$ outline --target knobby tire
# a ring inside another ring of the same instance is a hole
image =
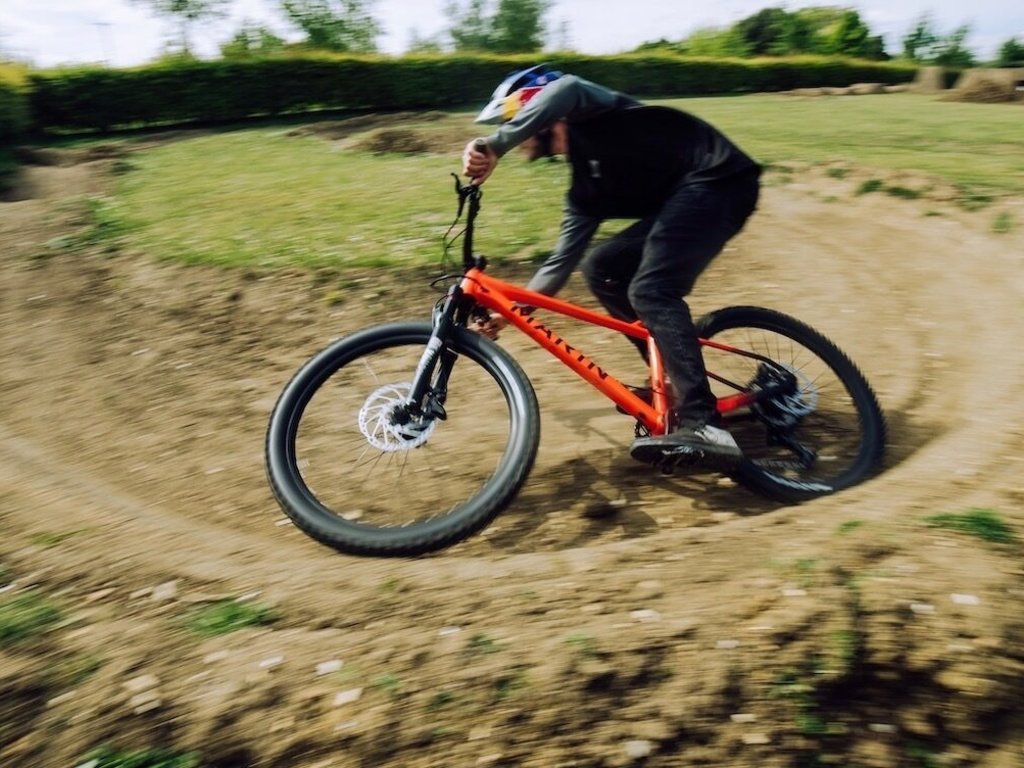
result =
[[[766,496],[786,502],[798,502],[842,490],[869,478],[878,468],[883,457],[886,435],[885,419],[874,392],[856,365],[829,339],[801,321],[774,310],[740,306],[713,311],[697,322],[699,336],[762,354],[796,373],[808,400],[814,401],[792,432],[796,439],[816,452],[817,458],[812,467],[797,466],[793,452],[774,441],[766,421],[751,410],[726,417],[726,424],[745,453],[745,458],[732,474],[739,483]],[[759,363],[748,358],[704,347],[705,368],[746,386],[757,380]],[[735,394],[735,390],[712,380],[717,395]]]
[[[407,322],[372,327],[335,342],[304,365],[284,389],[271,415],[266,438],[266,469],[273,494],[294,525],[316,540],[345,553],[369,556],[415,556],[447,547],[482,529],[513,499],[531,469],[539,446],[540,420],[536,395],[522,368],[499,345],[463,328],[454,328],[447,348],[458,355],[450,378],[445,420],[438,419],[410,448],[394,435],[381,403],[396,403],[432,333],[430,323]],[[384,437],[366,439],[376,424]]]

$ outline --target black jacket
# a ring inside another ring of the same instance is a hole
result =
[[[572,207],[582,213],[603,218],[642,218],[656,212],[667,197],[679,184],[713,182],[748,173],[759,173],[760,166],[711,125],[685,112],[660,106],[636,106],[603,113],[589,119],[569,123],[569,156],[572,167],[572,183],[568,195]]]

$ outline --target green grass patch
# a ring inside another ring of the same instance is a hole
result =
[[[956,201],[959,206],[969,211],[978,211],[988,206],[994,202],[994,197],[990,194],[975,189],[965,185],[957,185],[958,193]]]
[[[446,689],[441,689],[433,694],[426,706],[427,711],[432,712],[436,712],[458,701],[458,694]]]
[[[471,637],[468,642],[466,648],[467,655],[483,655],[495,653],[499,650],[499,646],[496,640],[490,636],[484,633],[478,633]]]
[[[442,264],[442,239],[455,215],[452,173],[460,168],[456,154],[411,156],[336,149],[330,142],[314,137],[298,137],[270,129],[250,129],[173,143],[137,155],[138,170],[121,178],[117,199],[123,204],[123,219],[137,229],[127,238],[133,246],[163,258],[195,263],[273,269],[297,265],[308,268],[385,267]],[[515,156],[502,164],[502,183],[489,185],[477,240],[478,251],[496,259],[520,259],[556,239],[567,170],[562,163],[527,164]],[[475,131],[467,119],[467,137]]]
[[[55,681],[64,688],[73,688],[89,679],[99,671],[105,663],[104,659],[92,654],[78,654],[59,659],[52,664],[50,671]]]
[[[895,197],[905,199],[919,199],[922,195],[921,191],[898,185],[886,185],[885,190],[886,194]]]
[[[229,599],[214,602],[195,609],[187,619],[186,624],[191,631],[204,636],[216,636],[255,626],[266,626],[274,623],[280,618],[272,608],[257,602],[244,602]]]
[[[993,221],[992,231],[997,234],[1007,234],[1015,229],[1015,221],[1013,215],[1005,211],[998,214]]]
[[[762,162],[846,163],[852,166],[933,174],[952,182],[1016,194],[1024,193],[1024,133],[1020,129],[1020,111],[1001,104],[976,104],[940,101],[928,96],[913,94],[883,94],[844,99],[815,99],[795,100],[777,94],[759,94],[739,97],[678,99],[659,102],[685,109],[722,128],[730,138]]]
[[[865,522],[861,520],[854,519],[845,521],[837,526],[837,533],[842,534],[847,534],[861,527]]]
[[[51,629],[61,618],[61,611],[51,600],[37,591],[32,590],[0,600],[0,647],[10,646],[39,637]]]
[[[184,753],[161,749],[148,749],[133,751],[128,751],[107,747],[103,747],[87,755],[83,764],[83,768],[200,768],[200,755],[194,752]]]
[[[398,697],[402,692],[403,688],[403,684],[400,678],[393,673],[387,673],[378,677],[374,681],[374,686],[384,692],[389,696],[393,698]]]
[[[83,533],[88,533],[87,529],[74,530],[61,532],[43,532],[32,536],[31,540],[34,545],[43,548],[50,548],[58,546],[67,540]]]
[[[136,227],[125,218],[123,207],[118,199],[104,196],[93,196],[75,200],[72,204],[74,211],[72,221],[73,231],[46,242],[47,252],[36,257],[44,258],[60,251],[76,252],[100,247],[108,254],[118,251],[125,236]]]
[[[855,193],[859,196],[876,192],[884,188],[884,181],[874,178],[866,180],[859,185]]]
[[[507,700],[516,696],[529,686],[529,681],[526,667],[518,666],[505,673],[498,675],[492,683],[491,689],[492,701],[495,703]]]
[[[81,232],[67,246],[101,245],[142,251],[155,257],[192,263],[271,270],[290,267],[335,269],[441,265],[441,243],[455,212],[451,173],[461,169],[460,153],[455,149],[419,154],[368,151],[356,137],[345,144],[291,130],[295,125],[281,124],[205,134],[136,151],[118,176],[114,196],[89,202]],[[796,101],[779,95],[663,100],[713,122],[768,168],[791,172],[792,166],[832,164],[825,174],[841,179],[852,167],[933,174],[961,188],[961,206],[981,207],[1003,193],[1024,194],[1024,138],[1016,111],[1003,106],[953,103],[907,94]],[[557,238],[569,170],[563,162],[527,163],[513,150],[487,184],[476,247],[493,261],[527,262],[546,253]],[[479,133],[470,113],[451,112],[446,119],[402,124],[415,133],[443,130],[457,136],[463,129],[467,139]],[[895,186],[887,190],[880,178],[863,183],[857,194],[879,191],[910,198],[919,192]],[[344,291],[332,285],[323,289],[327,306],[344,303]]]
[[[566,638],[566,642],[576,655],[582,658],[595,658],[598,654],[598,649],[596,640],[593,636],[583,633],[574,633]]]
[[[929,526],[957,531],[971,535],[989,542],[1002,543],[1010,543],[1017,539],[1010,525],[1004,521],[995,510],[983,508],[976,508],[960,513],[941,514],[928,517],[924,520]]]

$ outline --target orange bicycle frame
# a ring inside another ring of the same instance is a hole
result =
[[[460,287],[465,295],[484,308],[496,312],[575,372],[639,422],[654,435],[666,433],[671,417],[661,357],[648,330],[640,322],[630,323],[548,296],[525,289],[489,276],[479,269],[473,268],[465,273]],[[581,351],[523,309],[523,305],[544,309],[594,325],[622,333],[647,343],[653,400],[650,405]]]
[[[496,312],[575,372],[646,428],[652,436],[664,434],[672,427],[671,405],[661,355],[651,334],[641,322],[625,322],[556,298],[535,292],[489,276],[479,268],[472,267],[464,274],[460,287],[464,295],[486,309]],[[652,396],[650,404],[548,326],[538,321],[524,306],[547,310],[641,340],[647,345]],[[729,383],[738,390],[736,394],[718,398],[716,408],[720,414],[726,414],[754,403],[758,398],[758,394]],[[733,347],[702,338],[699,344],[735,353],[753,356]]]

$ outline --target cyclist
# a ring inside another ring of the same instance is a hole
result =
[[[701,273],[756,209],[761,167],[711,125],[687,113],[665,107],[644,105],[628,96],[573,75],[565,75],[543,64],[513,73],[500,84],[475,122],[499,124],[492,135],[469,142],[464,152],[464,173],[481,184],[492,174],[501,157],[520,144],[529,159],[565,155],[572,171],[557,245],[527,286],[532,290],[553,296],[566,282],[604,219],[633,219],[637,221],[593,249],[581,267],[590,288],[611,315],[627,321],[641,320],[654,336],[675,394],[675,430],[666,435],[636,439],[630,452],[638,460],[656,462],[683,456],[702,458],[711,466],[729,467],[743,456],[731,433],[716,424],[717,415],[691,313],[684,299]],[[497,314],[477,329],[493,338],[507,322]]]

